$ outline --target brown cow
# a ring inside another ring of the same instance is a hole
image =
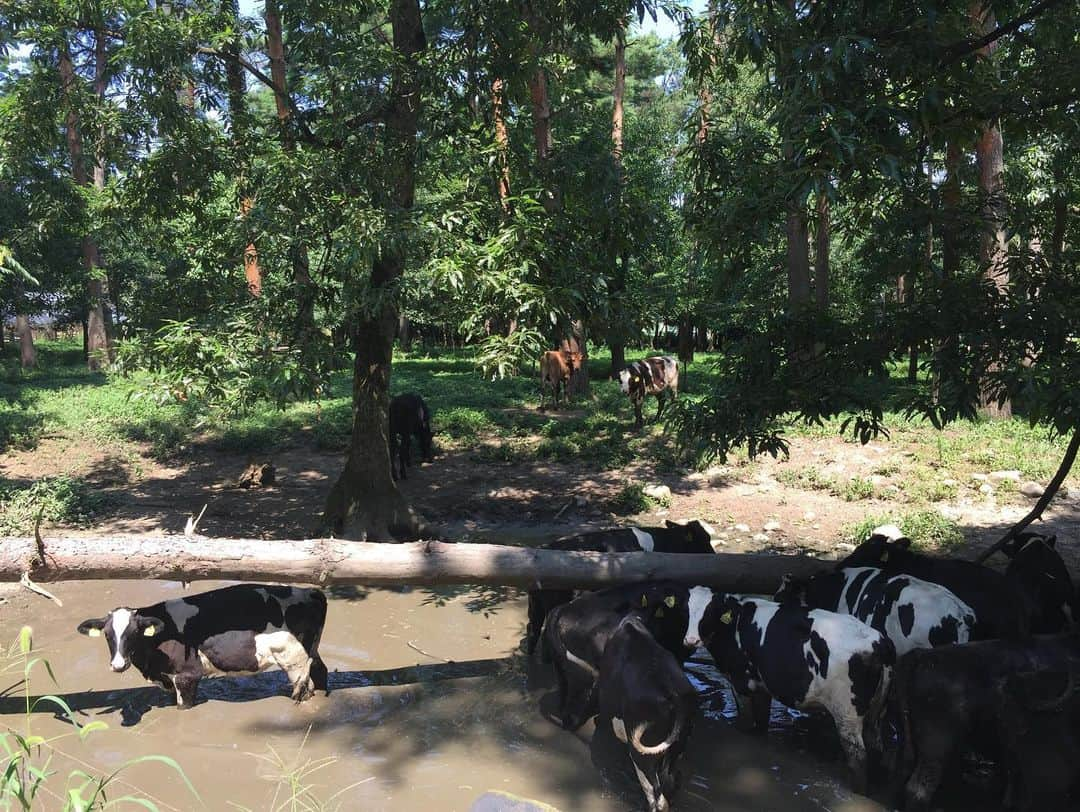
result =
[[[559,391],[561,387],[569,403],[569,382],[573,373],[581,367],[582,357],[581,352],[570,352],[561,350],[545,351],[540,358],[540,411],[544,410],[544,394],[547,388],[551,388],[553,394],[554,408],[559,408]]]

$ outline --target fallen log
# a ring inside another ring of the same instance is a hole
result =
[[[582,553],[487,544],[453,543],[434,541],[394,544],[323,540],[217,539],[178,536],[137,536],[34,538],[0,538],[0,581],[18,581],[26,575],[35,582],[112,579],[235,580],[323,584],[398,585],[481,584],[557,588],[592,588],[650,579],[667,579],[749,593],[772,594],[786,572],[806,576],[827,568],[830,563],[805,556],[721,554],[713,555],[683,555],[652,553]]]

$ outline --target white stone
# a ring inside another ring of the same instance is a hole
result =
[[[769,532],[779,530],[781,526],[780,522],[772,520],[764,524],[763,529],[764,531]]]
[[[1034,481],[1030,481],[1023,484],[1019,489],[1024,496],[1031,498],[1038,498],[1044,495],[1046,489],[1040,484]]]
[[[1018,470],[1001,470],[992,472],[989,475],[989,480],[997,482],[1009,480],[1018,482],[1021,477],[1021,472]]]
[[[979,482],[984,482],[988,480],[988,475],[979,473],[974,473],[970,475],[972,479]]]
[[[846,542],[839,542],[835,545],[835,549],[841,551],[846,552],[850,552],[856,550],[856,545]]]
[[[650,498],[660,501],[670,499],[672,495],[672,493],[669,487],[665,485],[651,485],[643,488],[643,493]]]
[[[743,523],[739,523],[734,525],[734,531],[741,533],[749,533],[751,529],[749,525]]]
[[[979,491],[982,493],[988,495],[992,494],[994,491],[993,487],[989,483],[985,482],[980,486]]]
[[[954,479],[950,478],[946,478],[942,480],[942,484],[949,487],[954,487],[959,485],[958,481]]]
[[[769,536],[763,533],[758,533],[753,536],[753,541],[758,542],[763,542],[769,540]]]
[[[806,511],[803,515],[803,519],[806,521],[813,521],[816,517],[816,513],[813,511]]]

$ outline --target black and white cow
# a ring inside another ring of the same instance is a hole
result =
[[[1080,618],[1080,600],[1069,572],[1056,548],[1056,536],[1029,532],[1020,534],[1002,547],[1002,552],[1011,559],[1006,571],[1006,576],[1017,580],[1035,602],[1035,614],[1032,631],[1036,633],[1055,633],[1073,629]]]
[[[682,646],[687,624],[686,588],[667,582],[651,582],[646,584],[632,584],[584,594],[553,610],[544,628],[544,641],[555,669],[558,691],[558,722],[566,729],[575,730],[597,712],[596,685],[601,659],[609,639],[624,618],[633,613],[646,619],[656,641],[682,661],[690,652]],[[681,608],[677,600],[681,594],[684,600]]]
[[[325,596],[319,589],[241,584],[139,608],[118,607],[102,618],[84,620],[77,630],[87,636],[104,636],[110,653],[110,666],[114,672],[124,672],[132,663],[145,678],[168,691],[175,691],[178,707],[188,709],[195,703],[198,680],[208,675],[254,673],[277,665],[288,675],[294,701],[301,702],[318,690],[327,691],[328,671],[317,651],[328,607]]]
[[[598,725],[609,723],[615,736],[626,745],[650,812],[666,812],[680,781],[677,764],[686,746],[697,707],[697,693],[683,672],[681,665],[671,653],[658,643],[637,613],[623,618],[612,633],[601,658],[597,683],[598,705]]]
[[[932,809],[932,800],[956,754],[976,736],[983,747],[989,746],[1009,775],[1013,796],[1025,785],[1045,802],[1047,788],[1060,798],[1067,787],[1076,783],[1080,760],[1061,761],[1061,754],[1080,753],[1076,737],[1075,673],[1080,667],[1080,639],[1076,635],[1034,636],[1025,640],[994,640],[913,651],[900,658],[892,679],[891,715],[900,721],[902,751],[895,771],[897,783],[903,787],[908,812]],[[1062,803],[1047,804],[1029,809],[1066,809]],[[1069,712],[1062,729],[1061,712]],[[1049,678],[1051,685],[1038,685]]]
[[[899,534],[896,528],[885,527],[877,530],[847,557],[839,562],[836,568],[871,567],[880,568],[891,574],[903,573],[946,587],[973,610],[976,621],[971,633],[972,639],[1019,638],[1030,635],[1035,615],[1035,603],[1018,579],[970,561],[924,555],[911,550],[911,540]]]
[[[429,408],[421,396],[414,393],[406,393],[394,397],[389,403],[389,438],[391,458],[391,471],[394,478],[407,479],[405,468],[411,464],[411,453],[412,437],[416,437],[419,443],[423,460],[432,461],[432,438],[431,415]]]
[[[786,576],[774,599],[781,603],[790,603],[851,615],[885,635],[892,641],[899,656],[912,649],[968,642],[976,620],[973,610],[945,587],[904,574],[893,574],[877,568],[854,567],[838,571],[824,573],[803,579]]]
[[[742,706],[748,698],[752,701],[755,725],[767,728],[770,696],[791,708],[825,710],[833,719],[850,768],[856,792],[866,789],[867,746],[881,752],[880,720],[887,696],[891,671],[896,659],[894,646],[888,638],[852,616],[724,593],[700,586],[691,588],[688,601],[688,624],[684,644],[689,647],[704,645],[731,683]]]
[[[619,373],[620,390],[629,397],[635,411],[635,428],[639,428],[643,425],[642,404],[646,395],[655,395],[657,399],[657,421],[661,416],[664,406],[666,392],[668,399],[674,400],[677,396],[679,383],[678,362],[674,356],[653,356],[631,363]]]
[[[540,545],[544,549],[614,553],[638,551],[689,554],[712,554],[713,529],[703,521],[695,519],[682,524],[668,520],[664,527],[629,527],[600,530],[565,537]],[[528,593],[528,623],[526,631],[526,652],[532,655],[540,638],[545,620],[551,610],[570,601],[577,594],[574,590],[534,589]]]

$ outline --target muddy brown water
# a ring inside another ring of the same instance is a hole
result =
[[[201,804],[169,769],[151,761],[123,769],[112,797],[136,792],[155,801],[162,810],[276,809],[291,796],[285,775],[297,772],[310,797],[346,810],[466,810],[487,790],[500,790],[547,803],[564,812],[605,812],[642,809],[639,789],[623,751],[603,734],[590,746],[591,727],[574,734],[560,730],[540,715],[552,684],[545,667],[527,665],[517,650],[525,623],[525,596],[513,589],[332,589],[321,653],[331,671],[331,693],[298,706],[290,702],[283,674],[273,671],[250,677],[205,679],[199,686],[200,705],[178,712],[171,697],[144,682],[134,669],[119,675],[109,671],[105,642],[77,635],[76,624],[119,605],[139,606],[187,594],[175,583],[103,581],[54,584],[63,609],[25,592],[9,593],[0,607],[0,641],[12,641],[24,623],[34,629],[35,653],[50,661],[57,684],[41,669],[33,674],[31,694],[59,693],[76,709],[81,721],[104,720],[109,727],[81,742],[70,736],[58,742],[57,777],[47,786],[59,792],[70,769],[107,774],[135,758],[155,753],[175,758],[199,793]],[[684,785],[675,810],[747,810],[869,812],[885,808],[846,789],[839,749],[826,721],[774,708],[774,723],[767,737],[738,731],[727,710],[733,707],[725,682],[708,666],[696,665],[691,675],[703,694],[703,711],[683,763]],[[26,723],[11,662],[0,674],[0,725],[24,731]],[[43,709],[29,719],[34,732],[50,737],[71,731],[69,725]],[[965,791],[968,809],[992,809]],[[59,808],[58,796],[43,800],[40,809]],[[202,582],[191,587],[192,593],[222,585]]]

